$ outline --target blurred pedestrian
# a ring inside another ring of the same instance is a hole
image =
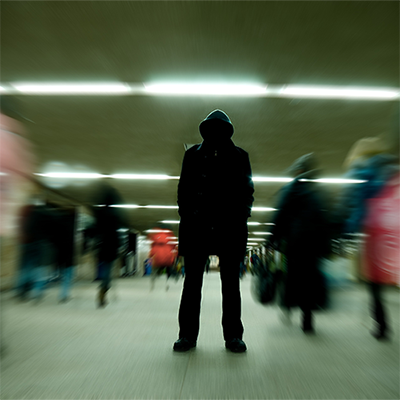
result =
[[[369,137],[357,141],[350,151],[344,165],[348,169],[345,178],[359,180],[360,183],[348,185],[343,191],[338,208],[342,221],[342,232],[348,234],[362,233],[366,235],[364,244],[361,251],[361,277],[367,281],[371,297],[371,315],[376,324],[370,333],[377,339],[388,339],[389,325],[387,311],[384,305],[382,291],[385,284],[400,285],[400,268],[399,264],[400,254],[399,248],[400,244],[400,173],[397,156],[390,154],[387,144],[381,137]],[[397,123],[397,137],[398,135],[398,121]]]
[[[251,176],[251,168],[247,152],[235,146],[231,138],[234,132],[234,128],[228,116],[222,110],[215,110],[200,124],[199,129],[204,140],[186,151],[183,162],[178,189],[178,197],[179,213],[181,218],[179,232],[179,253],[185,260],[185,277],[179,312],[179,338],[174,344],[174,351],[187,351],[196,346],[199,329],[202,284],[204,271],[207,260],[210,255],[218,255],[220,262],[220,274],[222,285],[223,307],[222,325],[226,348],[234,352],[246,352],[246,346],[242,339],[243,327],[241,320],[241,303],[239,274],[241,263],[245,255],[247,242],[247,219],[251,214],[254,188]]]
[[[24,119],[18,111],[18,107],[14,98],[2,94],[0,97],[0,264],[1,266],[0,277],[2,279],[7,276],[12,276],[18,268],[17,255],[19,246],[18,241],[18,218],[19,212],[22,206],[27,203],[31,189],[31,183],[35,166],[35,161],[30,143],[26,136],[26,132],[21,122]],[[3,328],[4,324],[3,311],[3,307],[0,307],[0,318],[3,322],[0,325],[0,336],[3,336]],[[5,350],[4,339],[0,344],[0,355]]]
[[[151,249],[149,255],[152,260],[151,287],[153,291],[156,277],[164,273],[165,273],[167,278],[166,289],[168,289],[168,280],[172,274],[172,269],[174,265],[177,254],[174,234],[171,230],[165,229],[160,229],[159,227],[155,227],[156,232],[150,234],[148,237],[151,242]]]
[[[106,294],[111,286],[112,271],[113,265],[118,256],[120,244],[118,231],[123,225],[122,217],[115,207],[111,205],[121,204],[121,197],[115,188],[106,183],[102,182],[96,198],[96,206],[94,211],[96,222],[95,232],[99,244],[98,257],[102,269],[101,281],[97,298],[99,307],[104,307],[106,304]]]
[[[55,240],[56,244],[55,248],[56,254],[56,263],[60,273],[61,279],[61,287],[59,297],[59,302],[62,303],[69,301],[71,298],[71,291],[75,268],[75,234],[76,212],[76,208],[72,207],[57,210],[55,218],[56,218]]]
[[[285,254],[287,265],[283,304],[288,311],[295,306],[299,306],[302,312],[302,330],[306,333],[311,333],[315,331],[312,312],[320,301],[321,292],[324,288],[318,267],[321,258],[329,252],[329,227],[324,208],[324,202],[316,183],[311,181],[317,176],[315,155],[311,153],[298,158],[291,167],[290,172],[294,179],[282,189],[271,231],[272,234],[268,240],[272,247]]]
[[[37,194],[31,198],[31,203],[25,206],[21,209],[20,222],[20,264],[16,286],[17,294],[21,299],[29,299],[31,289],[33,293],[32,297],[39,301],[43,297],[45,287],[47,282],[52,252],[50,248],[51,244],[51,238],[53,231],[53,215],[45,204],[40,194]]]

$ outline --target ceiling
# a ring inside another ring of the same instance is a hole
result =
[[[197,81],[256,82],[264,84],[340,85],[346,86],[399,87],[399,2],[367,2],[171,1],[96,1],[88,2],[66,1],[1,1],[1,82],[112,82]],[[342,163],[351,145],[361,137],[385,134],[390,130],[397,101],[292,99],[288,98],[184,96],[32,96],[19,96],[25,116],[32,121],[26,123],[38,160],[37,171],[41,172],[48,162],[62,162],[72,169],[110,174],[126,173],[179,175],[185,144],[201,142],[197,124],[212,110],[220,107],[229,115],[235,127],[234,143],[249,152],[254,176],[286,176],[285,171],[295,158],[315,151],[324,177],[339,177],[343,174]],[[151,205],[176,205],[177,180],[159,181],[114,180],[113,184],[128,204]],[[128,212],[131,225],[140,231],[151,227],[159,220],[179,219],[176,210],[133,209]],[[255,183],[255,206],[273,206],[280,183]],[[94,185],[92,181],[78,184],[68,183],[60,191],[82,202],[91,202]],[[268,221],[272,213],[253,212],[252,221]]]

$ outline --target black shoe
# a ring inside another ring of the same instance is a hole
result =
[[[383,330],[379,329],[378,330],[374,330],[370,332],[373,337],[378,340],[389,340],[389,338],[387,330]]]
[[[191,349],[192,348],[196,347],[196,341],[194,341],[184,338],[180,338],[174,343],[173,350],[179,352],[185,352]]]
[[[229,350],[235,353],[241,353],[246,351],[247,349],[246,344],[242,340],[238,338],[234,338],[225,342],[225,347]]]

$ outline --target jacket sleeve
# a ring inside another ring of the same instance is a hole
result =
[[[245,185],[244,192],[244,196],[246,211],[246,218],[252,217],[251,216],[251,211],[254,200],[253,194],[254,192],[254,186],[252,178],[252,174],[250,162],[248,154],[247,153],[245,154],[244,167]]]
[[[190,208],[190,190],[191,186],[190,167],[190,156],[186,151],[183,160],[180,178],[178,185],[178,189],[177,202],[179,207],[178,212],[181,217],[188,215]]]

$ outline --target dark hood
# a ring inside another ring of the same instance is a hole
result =
[[[199,128],[200,133],[204,140],[209,143],[219,143],[227,141],[231,138],[234,132],[234,128],[227,114],[222,111],[217,109],[212,112],[200,123]]]

